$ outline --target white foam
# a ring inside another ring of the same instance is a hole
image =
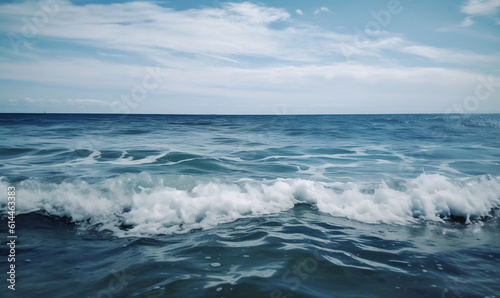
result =
[[[383,182],[366,190],[366,183],[323,183],[300,179],[279,179],[271,181],[261,181],[246,179],[233,183],[209,182],[199,183],[193,188],[166,186],[164,181],[158,177],[151,177],[148,173],[130,174],[106,180],[94,186],[82,181],[64,182],[60,184],[43,184],[36,180],[27,180],[17,185],[18,197],[17,206],[19,213],[27,213],[42,210],[52,215],[70,217],[77,222],[88,220],[91,225],[100,224],[102,229],[112,230],[118,235],[142,235],[188,231],[194,228],[208,228],[244,217],[275,214],[291,209],[298,203],[306,203],[314,205],[322,212],[367,223],[407,224],[420,220],[442,221],[442,217],[453,215],[467,218],[488,215],[492,209],[500,206],[500,184],[497,178],[486,176],[474,179],[453,180],[444,176],[435,174],[423,174],[416,178],[407,180],[405,184],[405,190],[392,188]],[[127,232],[119,229],[122,224],[133,226]],[[5,189],[7,185],[4,178],[0,183],[0,190]]]
[[[126,154],[126,152],[123,152],[120,158],[116,160],[104,162],[105,163],[119,165],[137,165],[148,164],[156,162],[158,159],[162,158],[171,152],[169,151],[167,152],[166,152],[155,155],[148,156],[141,159],[135,159],[132,156],[124,157]]]
[[[58,165],[59,166],[69,166],[84,165],[88,165],[97,163],[97,159],[101,157],[101,152],[97,150],[93,150],[89,156],[85,157],[81,157],[74,160],[65,160],[67,161]],[[51,165],[46,165],[49,166],[53,166]]]

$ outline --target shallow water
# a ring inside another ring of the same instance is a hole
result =
[[[498,296],[500,275],[496,261],[500,256],[498,209],[500,202],[500,115],[388,115],[298,116],[44,115],[0,114],[0,191],[6,193],[8,184],[17,188],[17,297],[29,297],[34,292],[44,296],[67,297],[162,297],[327,297],[338,296],[408,297]],[[6,204],[3,200],[1,232],[7,233]],[[8,269],[7,257],[2,257],[0,265]],[[2,255],[8,255],[7,247],[2,247]]]

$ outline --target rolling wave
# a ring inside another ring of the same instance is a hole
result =
[[[361,182],[327,183],[301,179],[284,179],[266,180],[242,179],[228,183],[215,180],[201,182],[187,176],[174,182],[143,172],[139,174],[125,174],[93,184],[78,179],[66,180],[60,183],[47,184],[35,179],[24,180],[17,185],[18,197],[17,211],[21,213],[42,212],[52,216],[67,217],[85,227],[96,227],[100,230],[111,230],[118,236],[170,234],[187,232],[194,229],[209,229],[219,224],[231,222],[240,218],[276,215],[293,208],[298,204],[308,204],[317,208],[319,212],[371,224],[383,223],[404,225],[422,221],[442,221],[447,219],[462,218],[465,223],[492,215],[492,211],[500,206],[500,183],[498,177],[484,176],[473,178],[453,179],[437,174],[422,174],[416,178],[399,181],[383,181],[375,185],[367,185]],[[6,192],[8,182],[3,177],[0,181],[0,191]]]

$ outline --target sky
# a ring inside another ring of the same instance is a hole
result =
[[[226,114],[357,114],[424,113],[500,113],[500,0],[376,0],[277,0],[224,2],[216,0],[152,1],[85,1],[42,0],[38,1],[1,1],[0,9],[0,112],[41,113]]]

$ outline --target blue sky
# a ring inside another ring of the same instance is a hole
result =
[[[471,113],[500,112],[500,0],[429,1],[391,0],[378,1],[322,0],[299,1],[291,0],[257,1],[83,1],[44,0],[40,1],[4,1],[0,5],[0,112],[171,113],[204,114],[427,113],[466,112]]]

